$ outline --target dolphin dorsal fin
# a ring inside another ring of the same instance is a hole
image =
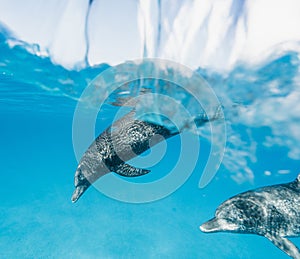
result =
[[[300,173],[299,173],[295,180],[292,182],[292,184],[294,187],[295,188],[300,189]]]

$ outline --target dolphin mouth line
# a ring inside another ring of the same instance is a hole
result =
[[[76,186],[71,199],[72,203],[75,203],[82,195],[87,188],[88,187],[86,187],[82,185],[78,185],[80,186]]]
[[[200,230],[203,232],[208,233],[216,232],[220,231],[220,225],[217,219],[216,218],[212,218],[212,219],[204,223],[200,226]]]
[[[234,224],[230,223],[225,219],[221,219],[215,217],[204,223],[200,226],[200,230],[205,233],[222,232],[237,232],[238,230],[238,226]]]

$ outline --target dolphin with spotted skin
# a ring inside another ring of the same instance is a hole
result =
[[[75,190],[71,198],[72,202],[76,202],[92,183],[102,176],[110,172],[114,172],[120,175],[128,177],[134,177],[144,175],[150,172],[148,169],[136,168],[125,162],[141,154],[152,146],[169,137],[179,134],[179,132],[172,132],[164,126],[136,119],[134,117],[135,112],[134,110],[115,122],[96,138],[95,140],[84,154],[80,161],[75,174]]]
[[[134,109],[120,119],[116,121],[103,132],[99,135],[84,154],[80,161],[76,171],[74,179],[75,189],[71,198],[72,202],[76,202],[87,189],[93,183],[99,178],[107,173],[114,172],[120,175],[128,177],[134,177],[144,175],[150,172],[148,169],[136,168],[125,162],[141,154],[164,139],[177,135],[194,123],[197,127],[201,127],[205,124],[223,118],[220,112],[221,107],[216,107],[215,114],[209,118],[204,114],[200,114],[191,120],[186,120],[181,129],[174,130],[170,130],[165,126],[154,123],[141,120],[135,118],[135,111]]]
[[[239,194],[227,200],[218,207],[215,213],[215,217],[200,226],[200,230],[207,233],[225,231],[229,232],[253,234],[264,236],[280,249],[293,258],[300,259],[300,250],[290,241],[285,237],[295,237],[300,235],[300,174],[293,182],[264,187]]]

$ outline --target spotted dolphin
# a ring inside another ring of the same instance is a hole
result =
[[[128,177],[132,177],[144,175],[150,172],[151,170],[133,167],[125,162],[141,154],[152,146],[163,140],[178,134],[178,131],[172,132],[166,127],[153,123],[135,119],[134,116],[134,110],[120,119],[115,122],[96,138],[95,140],[84,154],[80,161],[75,174],[75,190],[72,196],[72,202],[76,202],[82,194],[86,191],[88,187],[100,177],[110,172],[114,172],[120,175]]]
[[[225,231],[229,232],[253,234],[264,236],[270,240],[277,247],[293,258],[300,259],[300,250],[289,240],[285,237],[295,237],[300,235],[300,173],[297,178],[293,182],[264,187],[239,194],[223,202],[217,209],[215,213],[215,217],[200,226],[200,230],[207,233]]]

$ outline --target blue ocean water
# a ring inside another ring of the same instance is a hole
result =
[[[171,195],[161,200],[145,204],[133,204],[117,201],[107,197],[94,188],[90,188],[75,205],[70,200],[73,190],[73,179],[77,164],[73,149],[72,138],[72,123],[74,111],[80,94],[92,79],[109,66],[105,64],[78,71],[65,69],[57,65],[52,64],[49,58],[30,53],[23,43],[10,45],[6,34],[0,36],[0,111],[1,125],[0,144],[1,169],[0,208],[0,258],[202,258],[288,258],[285,254],[271,244],[267,239],[257,236],[226,233],[204,234],[199,230],[199,226],[214,215],[215,208],[226,199],[240,192],[262,186],[291,181],[297,176],[299,168],[299,156],[296,145],[298,138],[297,127],[299,120],[297,112],[299,77],[299,59],[297,53],[289,52],[269,59],[266,63],[251,67],[241,65],[226,75],[202,69],[197,70],[211,85],[223,104],[227,126],[227,146],[223,163],[217,175],[207,187],[198,189],[198,184],[209,150],[210,143],[205,137],[201,138],[201,150],[199,160],[193,173],[186,183]],[[166,158],[151,168],[153,174],[161,173],[176,162],[180,138],[176,136],[167,141],[168,146]],[[109,125],[112,112],[108,110],[101,115],[96,128],[97,135]],[[293,238],[294,243],[300,247],[300,239]]]

